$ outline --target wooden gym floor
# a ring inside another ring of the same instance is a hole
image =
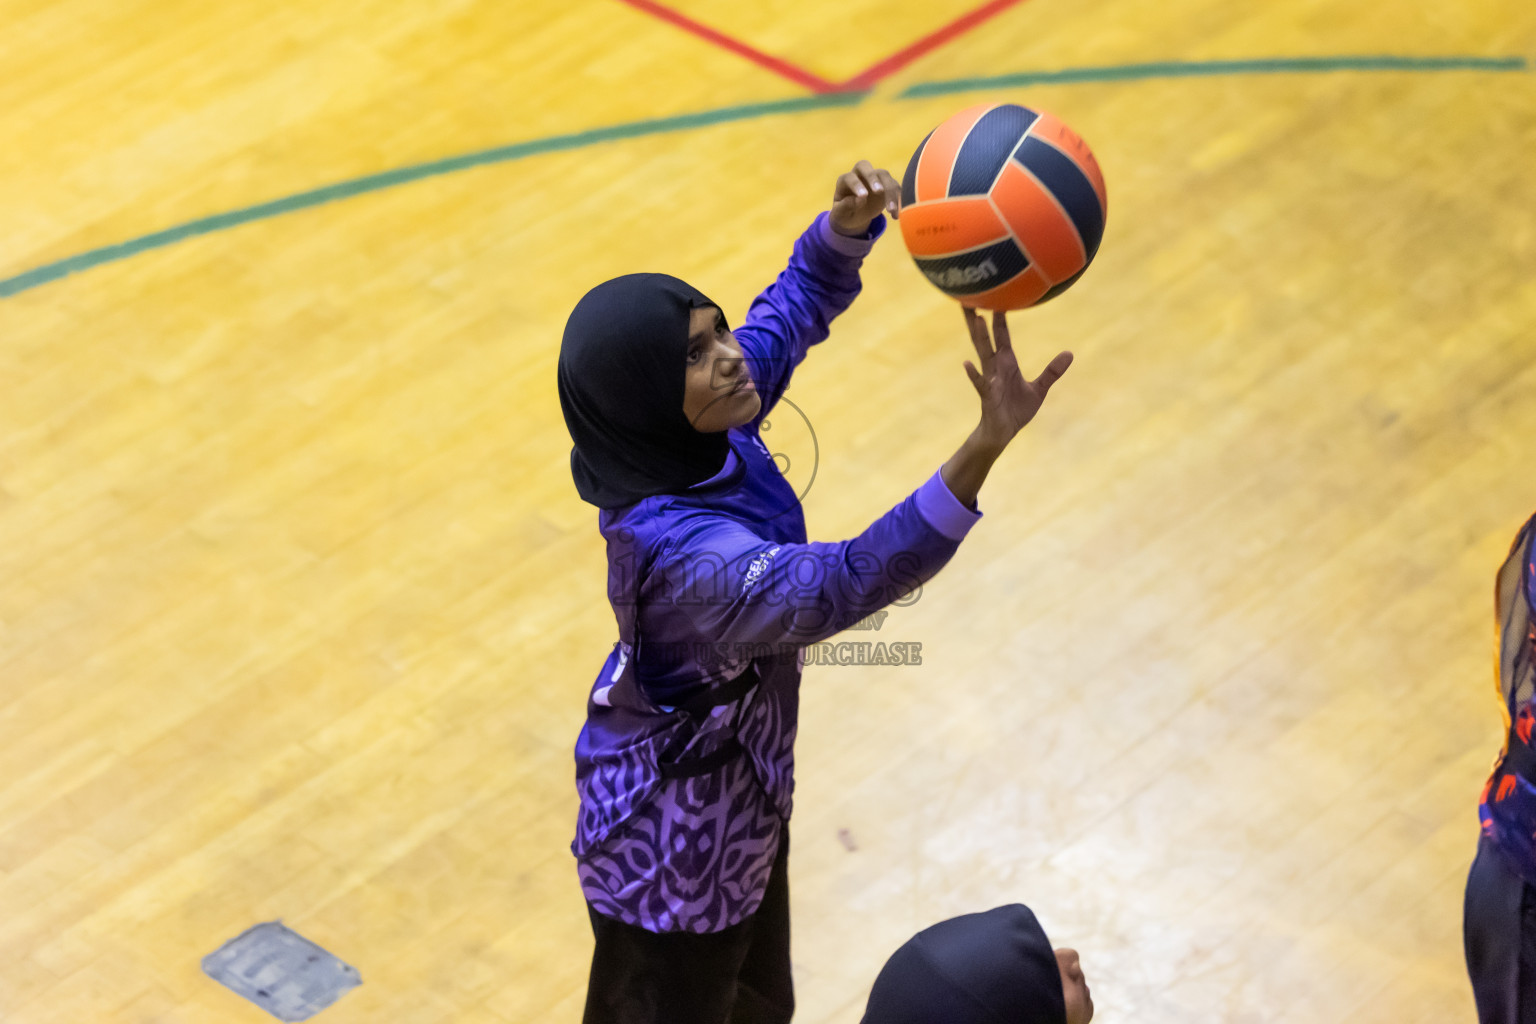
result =
[[[854,1024],[878,966],[913,931],[950,915],[1023,900],[1082,958],[1104,1022],[1471,1021],[1460,948],[1461,889],[1476,839],[1475,799],[1501,737],[1490,673],[1492,575],[1518,523],[1536,507],[1536,89],[1536,8],[1523,0],[1166,2],[680,0],[665,11],[611,0],[406,5],[328,0],[251,6],[153,0],[0,0],[0,809],[0,1018],[8,1022],[254,1022],[271,1019],[200,973],[201,957],[253,924],[278,918],[359,968],[365,983],[316,1019],[342,1023],[577,1021],[591,941],[568,847],[575,808],[571,751],[589,683],[614,636],[594,515],[573,492],[552,373],[562,324],[576,297],[601,278],[647,268],[683,275],[739,315],[857,158],[900,170],[923,133],[960,106],[994,98],[1058,113],[1094,146],[1110,187],[1108,231],[1095,267],[1064,298],[1012,321],[1031,371],[1062,346],[1080,359],[983,491],[984,520],[920,599],[853,639],[922,643],[920,667],[815,666],[806,671],[792,877],[799,1021]],[[805,505],[813,538],[849,537],[925,479],[968,431],[974,414],[959,313],[919,277],[893,234],[866,261],[865,293],[797,375],[779,437],[796,475],[820,455]]]

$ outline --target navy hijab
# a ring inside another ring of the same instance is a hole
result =
[[[862,1024],[1066,1024],[1065,1000],[1057,958],[1044,931],[1029,908],[1016,904],[947,920],[918,933],[893,954],[875,981]]]
[[[578,303],[566,324],[558,364],[558,385],[562,411],[572,439],[571,471],[582,499],[605,510],[623,507],[654,495],[682,491],[717,474],[725,465],[730,447],[726,433],[702,433],[694,429],[683,412],[690,312],[717,304],[681,280],[663,274],[632,274],[606,281],[592,289]]]

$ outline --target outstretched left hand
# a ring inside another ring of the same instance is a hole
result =
[[[1005,312],[995,311],[992,318],[992,331],[989,337],[985,320],[969,306],[962,309],[981,369],[966,360],[964,367],[981,400],[981,420],[975,436],[991,450],[1000,453],[1034,417],[1041,407],[1050,389],[1074,361],[1072,352],[1064,351],[1056,355],[1033,382],[1023,376],[1013,349]]]
[[[857,237],[867,233],[870,223],[884,211],[895,217],[900,216],[901,186],[887,170],[874,168],[868,160],[860,160],[853,170],[840,176],[836,182],[830,216],[831,227],[840,234]]]

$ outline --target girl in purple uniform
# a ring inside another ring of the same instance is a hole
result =
[[[833,205],[797,241],[787,269],[754,301],[734,335],[717,303],[676,278],[640,273],[602,283],[580,300],[566,326],[557,371],[562,408],[573,440],[572,471],[580,496],[597,507],[608,554],[608,592],[620,637],[595,679],[576,753],[580,813],[573,849],[596,940],[585,1015],[586,1024],[780,1022],[791,1019],[787,862],[798,695],[804,650],[914,590],[943,568],[977,518],[976,495],[995,459],[1033,416],[1072,356],[1061,352],[1033,383],[1021,375],[1001,313],[993,317],[992,333],[973,311],[964,311],[980,366],[964,364],[981,401],[980,422],[937,473],[853,540],[808,543],[800,503],[759,437],[759,428],[789,383],[791,372],[860,291],[859,267],[885,226],[884,212],[899,213],[900,189],[890,174],[863,161],[836,182]]]

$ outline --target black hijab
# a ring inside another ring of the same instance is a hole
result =
[[[891,956],[874,984],[862,1024],[1066,1024],[1065,1000],[1058,963],[1045,932],[1028,907],[1017,904],[947,920],[918,933]]]
[[[660,274],[632,274],[606,281],[592,289],[579,301],[566,324],[558,364],[558,386],[562,409],[573,443],[570,468],[581,498],[603,509],[623,507],[653,495],[680,491],[716,475],[725,464],[730,447],[726,433],[699,433],[689,422],[683,410],[690,313],[693,309],[717,305],[700,292],[679,279]]]

